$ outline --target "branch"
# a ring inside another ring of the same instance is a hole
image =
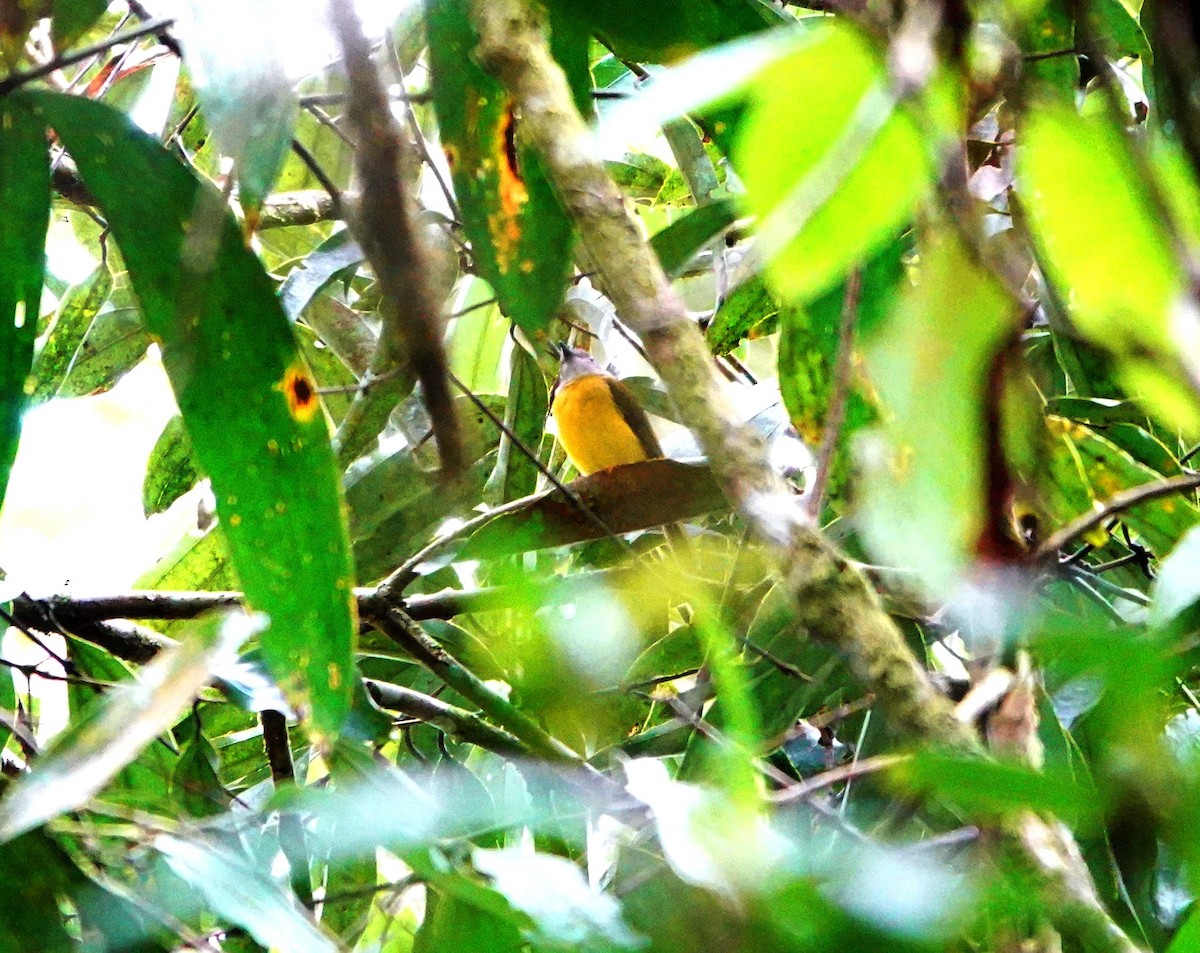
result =
[[[415,225],[415,218],[401,173],[404,146],[370,55],[370,49],[350,0],[330,0],[331,19],[343,53],[350,89],[348,119],[357,136],[356,166],[363,192],[350,225],[374,271],[383,295],[383,327],[369,373],[378,378],[407,362],[420,380],[442,462],[441,471],[450,480],[460,475],[466,464],[459,423],[449,386],[440,307],[429,285],[430,263]],[[336,435],[340,459],[345,462],[376,437],[402,392],[404,375],[395,375],[355,397]],[[368,413],[373,405],[385,407],[386,413]]]
[[[781,479],[769,467],[762,442],[749,434],[724,395],[716,369],[697,327],[689,321],[665,274],[625,208],[623,198],[595,156],[591,135],[573,105],[565,77],[548,52],[541,18],[525,0],[471,0],[471,10],[480,40],[475,55],[510,91],[522,121],[522,136],[536,148],[621,318],[642,338],[651,361],[663,379],[684,423],[695,432],[730,503],[772,547],[787,591],[793,593],[801,629],[842,652],[856,678],[875,693],[895,730],[912,741],[975,754],[981,749],[976,732],[958,720],[948,699],[936,690],[863,574],[820,533]],[[1010,829],[1003,832],[1004,843],[1024,857],[1059,919],[1083,918],[1069,926],[1075,936],[1110,938],[1114,950],[1136,950],[1098,903],[1086,867],[1065,849],[1040,853],[1030,841]],[[873,115],[890,114],[891,93],[882,89],[878,97],[867,97]]]
[[[529,749],[510,733],[494,727],[475,714],[409,688],[371,679],[364,679],[364,683],[372,699],[381,707],[429,723],[467,742],[502,755],[513,757],[528,755]]]
[[[1112,517],[1140,504],[1188,490],[1200,488],[1200,471],[1193,471],[1179,476],[1168,478],[1158,483],[1145,484],[1117,493],[1099,508],[1083,514],[1056,531],[1039,546],[1036,552],[1037,558],[1047,558],[1055,554],[1072,541],[1099,526]]]

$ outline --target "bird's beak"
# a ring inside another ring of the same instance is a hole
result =
[[[560,341],[552,345],[552,352],[560,361],[565,360],[570,356],[570,346],[564,341]]]

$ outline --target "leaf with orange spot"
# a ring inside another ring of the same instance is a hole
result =
[[[442,144],[451,172],[465,230],[481,274],[494,289],[502,311],[534,341],[546,340],[548,325],[562,301],[572,262],[573,229],[533,152],[521,143],[520,120],[502,86],[475,63],[471,55],[477,40],[468,20],[466,0],[431,0],[425,5],[433,81],[432,88]],[[585,57],[562,57],[574,86],[589,95],[590,83]],[[586,36],[572,36],[570,41],[582,44],[586,53]],[[564,31],[558,31],[557,45],[562,46]]]
[[[128,268],[147,329],[161,339],[162,355],[200,469],[211,477],[222,532],[250,608],[269,614],[272,624],[261,636],[262,657],[296,709],[311,716],[314,731],[328,739],[338,734],[351,705],[354,623],[351,593],[352,568],[337,469],[314,387],[271,283],[218,193],[116,110],[85,98],[38,92],[18,94],[18,101],[33,105],[66,145],[110,226]]]

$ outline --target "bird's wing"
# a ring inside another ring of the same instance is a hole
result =
[[[607,378],[607,382],[615,404],[626,422],[640,443],[648,458],[663,458],[663,452],[644,410],[627,386],[615,378]]]

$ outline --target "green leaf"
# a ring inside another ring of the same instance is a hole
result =
[[[61,384],[67,377],[80,352],[80,348],[100,309],[107,300],[113,286],[113,276],[106,263],[102,262],[85,278],[65,293],[34,362],[32,372],[34,383],[31,398],[34,402],[41,402],[55,396]]]
[[[1136,12],[1126,0],[1091,0],[1086,9],[1098,42],[1114,60],[1126,56],[1138,56],[1149,67],[1153,62],[1153,52]]]
[[[754,275],[737,286],[718,309],[705,332],[706,339],[712,352],[717,355],[725,355],[737,348],[745,340],[763,336],[774,331],[778,324],[780,309],[776,296],[770,291],[761,275]]]
[[[508,398],[505,405],[504,424],[533,455],[538,454],[548,411],[548,394],[544,377],[538,363],[523,347],[514,346],[511,351]],[[501,435],[495,468],[487,488],[489,500],[495,504],[504,503],[533,493],[540,472],[535,462],[506,435]]]
[[[90,717],[76,724],[39,758],[35,769],[10,787],[0,806],[0,840],[8,840],[86,802],[157,737],[172,726],[210,679],[215,666],[232,662],[242,641],[262,628],[262,622],[239,612],[212,616],[189,627],[189,636],[176,647],[161,653],[142,670],[136,683],[111,689]]]
[[[856,263],[870,257],[911,217],[931,181],[932,165],[925,143],[936,130],[922,131],[904,107],[897,107],[882,60],[872,44],[852,28],[836,25],[803,34],[790,55],[768,65],[751,83],[750,105],[732,159],[745,184],[747,208],[759,217],[759,239],[769,260],[767,273],[783,297],[802,304],[832,286]]]
[[[219,759],[215,749],[203,733],[200,718],[193,712],[175,733],[188,738],[183,745],[171,779],[171,795],[182,814],[197,818],[221,815],[229,806],[229,798],[221,784],[218,769]]]
[[[989,272],[981,271],[967,250],[951,235],[920,248],[922,266],[915,288],[908,288],[884,326],[864,346],[870,376],[888,413],[887,423],[863,449],[868,478],[863,482],[865,535],[884,563],[915,567],[934,589],[952,580],[973,558],[984,514],[984,392],[998,350],[1017,325],[1016,306]]]
[[[286,315],[293,321],[298,319],[315,296],[340,272],[363,261],[365,255],[352,237],[349,229],[342,229],[324,241],[296,267],[289,272],[279,291],[280,301]]]
[[[507,917],[481,909],[458,897],[444,895],[431,889],[427,893],[425,918],[414,940],[413,953],[520,953],[526,946],[512,915]]]
[[[1158,565],[1158,573],[1154,581],[1150,619],[1154,625],[1162,627],[1177,621],[1185,625],[1194,621],[1196,607],[1200,600],[1200,527],[1192,527],[1172,550],[1164,554]]]
[[[84,34],[105,12],[109,5],[108,0],[55,0],[53,18],[51,22],[51,35],[56,52],[62,52]]]
[[[21,418],[26,402],[26,381],[31,367],[43,281],[45,241],[50,211],[50,175],[44,125],[25,104],[8,97],[0,99],[0,216],[0,501],[2,505],[20,434]]]
[[[110,298],[110,310],[104,310],[94,318],[70,360],[65,376],[58,385],[54,395],[66,399],[105,393],[144,358],[153,339],[144,326],[130,289],[119,281]]]
[[[560,304],[566,286],[572,259],[573,229],[531,149],[520,143],[514,105],[502,86],[472,60],[476,39],[467,14],[468,0],[430,0],[426,4],[426,25],[429,40],[434,99],[441,139],[451,171],[465,230],[481,275],[493,287],[502,309],[525,333],[536,348],[548,341],[548,325]]]
[[[309,914],[244,857],[212,842],[166,834],[154,838],[153,846],[174,873],[202,895],[217,914],[244,928],[263,946],[295,953],[336,953],[338,947],[311,919]]]
[[[172,503],[193,487],[199,478],[194,462],[182,416],[176,414],[167,423],[156,441],[149,458],[142,490],[142,502],[144,515],[148,516],[166,511]]]
[[[1061,97],[1071,103],[1080,82],[1079,55],[1073,51],[1075,46],[1075,23],[1068,0],[1045,0],[1023,26],[1020,39],[1021,51],[1027,57],[1022,70],[1022,79],[1039,87],[1043,93]]]
[[[1069,104],[1046,103],[1030,111],[1018,133],[1022,145],[1016,160],[1023,204],[1043,267],[1068,305],[1070,318],[1081,334],[1118,356],[1124,387],[1173,425],[1200,432],[1200,405],[1191,394],[1191,384],[1200,372],[1200,320],[1189,301],[1189,283],[1173,246],[1168,224],[1162,220],[1144,177],[1150,169],[1137,163],[1130,142],[1104,115],[1084,118]]]
[[[269,281],[217,194],[124,117],[95,102],[53,94],[28,94],[74,156],[85,182],[98,200],[122,250],[149,330],[161,339],[164,362],[201,468],[211,478],[223,531],[249,604],[272,618],[262,640],[264,659],[297,710],[312,714],[315,729],[331,737],[337,733],[350,707],[353,637],[349,549],[328,428],[312,383]]]
[[[737,219],[737,207],[733,200],[724,198],[715,200],[692,210],[655,234],[649,241],[664,269],[671,278],[678,277],[697,253]]]
[[[0,846],[0,882],[5,892],[6,902],[0,905],[0,953],[27,953],[34,950],[44,953],[70,953],[78,948],[65,930],[58,904],[58,895],[69,877],[61,851],[42,831],[33,831]]]

